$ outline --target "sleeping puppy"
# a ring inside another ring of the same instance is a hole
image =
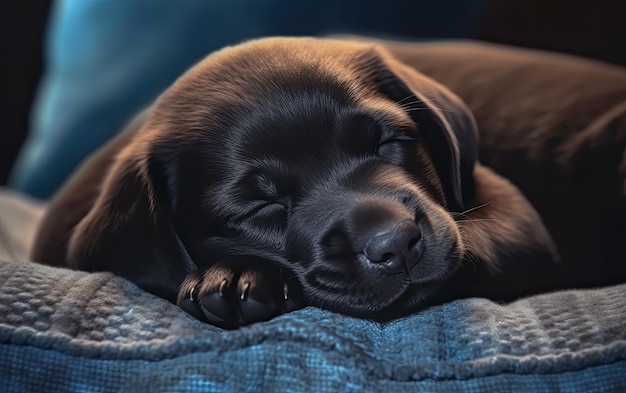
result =
[[[381,321],[399,317],[435,303],[465,296],[486,296],[496,299],[510,299],[528,293],[552,288],[560,267],[554,243],[537,212],[515,185],[480,164],[477,125],[468,107],[448,89],[397,60],[381,45],[352,41],[278,38],[254,41],[215,52],[183,75],[123,132],[89,159],[52,200],[34,247],[34,261],[89,271],[110,271],[163,298],[177,303],[198,319],[227,329],[263,320],[308,305]]]

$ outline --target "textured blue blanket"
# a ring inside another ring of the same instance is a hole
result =
[[[196,321],[174,306],[142,291],[127,281],[106,273],[90,274],[28,263],[0,262],[0,391],[7,392],[74,391],[78,392],[139,391],[424,391],[439,392],[472,391],[500,392],[513,391],[544,392],[626,392],[626,285],[587,291],[570,291],[532,297],[507,305],[499,305],[483,299],[466,299],[430,309],[390,323],[382,324],[350,318],[313,308],[309,308],[235,331],[223,331]]]

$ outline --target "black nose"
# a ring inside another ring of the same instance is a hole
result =
[[[407,273],[418,263],[420,256],[420,249],[419,245],[421,237],[421,233],[418,227],[413,221],[405,220],[377,233],[369,239],[364,250],[365,255],[371,263],[379,264],[390,273]]]

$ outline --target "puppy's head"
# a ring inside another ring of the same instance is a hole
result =
[[[362,317],[387,318],[413,309],[434,294],[469,254],[495,265],[501,243],[542,243],[542,235],[528,234],[524,226],[542,226],[534,211],[513,187],[502,180],[497,186],[506,193],[493,205],[515,201],[523,222],[516,216],[490,228],[477,219],[460,221],[463,212],[491,199],[477,188],[476,173],[487,178],[496,176],[477,166],[477,133],[471,114],[458,98],[438,84],[396,61],[379,46],[339,41],[306,39],[265,39],[226,49],[209,57],[185,74],[156,102],[137,136],[117,157],[94,208],[78,226],[69,248],[71,259],[94,258],[109,247],[132,247],[132,258],[153,258],[155,269],[172,270],[167,260],[177,259],[183,270],[166,272],[163,277],[173,277],[159,288],[150,287],[155,280],[146,278],[146,288],[168,296],[180,282],[184,272],[238,255],[257,256],[292,270],[311,304]]]

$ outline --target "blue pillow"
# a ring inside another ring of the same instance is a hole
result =
[[[82,159],[122,128],[125,122],[147,105],[192,64],[214,50],[249,38],[267,35],[311,35],[329,32],[345,32],[430,37],[467,36],[478,17],[484,0],[460,2],[448,0],[439,2],[391,0],[383,2],[373,0],[319,1],[311,3],[286,0],[261,1],[249,0],[232,1],[188,0],[183,3],[167,0],[66,0],[57,2],[51,21],[47,52],[47,68],[33,113],[31,133],[17,161],[9,182],[12,188],[40,198],[48,198]]]

